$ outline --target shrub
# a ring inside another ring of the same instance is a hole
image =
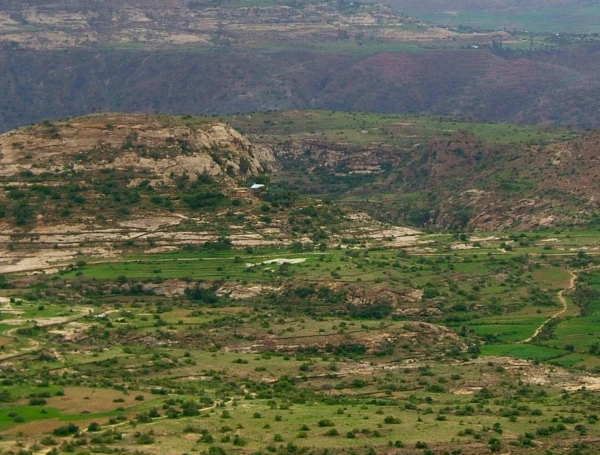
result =
[[[318,426],[321,427],[332,427],[335,425],[331,420],[327,419],[323,419],[318,422]]]
[[[96,422],[91,422],[93,423],[90,423],[87,429],[88,432],[96,432],[100,430],[101,426],[100,424]]]
[[[136,443],[139,444],[152,444],[155,442],[155,438],[153,434],[151,433],[136,433],[135,438],[136,436]]]
[[[63,437],[75,434],[79,431],[79,427],[73,423],[69,423],[68,425],[61,426],[53,430],[53,434],[56,436]]]
[[[392,416],[386,416],[384,420],[384,423],[387,424],[400,424],[401,422],[401,420]]]

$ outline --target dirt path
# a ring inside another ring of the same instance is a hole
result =
[[[94,310],[90,307],[81,307],[79,310],[79,314],[70,317],[52,318],[41,318],[31,319],[40,327],[49,327],[54,325],[58,325],[76,321],[82,318]],[[27,342],[29,346],[6,354],[0,355],[0,362],[17,357],[31,351],[35,351],[39,349],[41,345],[40,342],[32,338],[26,338]],[[24,320],[15,320],[19,325],[4,332],[5,336],[15,339],[20,337],[16,333],[20,326],[28,321]],[[64,358],[53,348],[52,350],[58,360],[64,363]],[[5,320],[4,323],[12,320]]]
[[[568,287],[563,289],[558,292],[558,298],[561,303],[563,307],[560,311],[554,314],[538,327],[532,336],[526,339],[521,342],[522,344],[529,343],[534,340],[548,323],[564,314],[567,310],[568,306],[564,293],[575,288],[575,283],[577,279],[579,273],[582,272],[598,269],[600,268],[600,266],[594,266],[585,269],[570,271],[571,277]]]
[[[27,352],[36,350],[40,347],[40,343],[37,340],[29,338],[31,339],[27,339],[28,347],[17,350],[0,356],[0,362],[19,356]],[[18,338],[16,332],[19,327],[15,327],[4,332],[5,336],[13,338]]]
[[[568,287],[563,289],[558,292],[558,298],[562,305],[562,310],[561,310],[554,314],[538,327],[532,336],[522,341],[521,343],[529,343],[539,335],[539,334],[548,323],[564,314],[568,310],[568,305],[566,299],[564,296],[564,292],[571,290],[575,287],[575,283],[578,275],[576,273],[577,271],[570,271],[571,277]]]

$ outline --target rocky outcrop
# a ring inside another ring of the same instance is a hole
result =
[[[254,146],[242,135],[227,124],[208,118],[175,117],[140,115],[102,114],[53,123],[49,123],[18,129],[0,136],[0,176],[10,176],[25,172],[34,174],[63,172],[69,170],[79,171],[104,169],[132,169],[143,172],[151,179],[166,179],[170,176],[187,174],[192,178],[201,173],[228,178],[257,175],[268,170],[274,158],[270,149],[264,145]]]

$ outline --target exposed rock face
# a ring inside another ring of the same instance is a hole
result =
[[[0,136],[0,175],[11,176],[24,171],[36,174],[72,170],[79,171],[104,168],[123,169],[131,168],[148,173],[151,178],[166,179],[170,175],[188,174],[192,180],[197,174],[206,173],[212,176],[234,177],[256,175],[267,170],[274,158],[270,149],[264,146],[254,146],[242,135],[226,124],[210,119],[195,120],[177,117],[139,115],[101,114],[62,122],[50,123],[18,129]]]

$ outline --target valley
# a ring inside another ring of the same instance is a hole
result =
[[[216,118],[135,114],[98,114],[25,127],[1,135],[0,342],[0,447],[5,454],[146,453],[400,454],[570,453],[593,454],[598,440],[597,392],[600,387],[600,349],[596,331],[600,297],[600,246],[593,184],[595,131],[485,123],[457,117],[402,116],[328,111],[291,111]],[[470,204],[470,216],[461,226],[446,205],[450,194],[471,194],[486,193],[503,218],[490,217],[489,203]],[[522,213],[508,208],[529,196],[541,201]],[[545,180],[566,191],[543,193]],[[517,167],[522,172],[503,182],[497,179]],[[577,195],[588,202],[571,206]]]
[[[597,455],[600,444],[600,183],[599,6],[587,0],[514,1],[428,0],[381,3],[335,0],[0,0],[0,455],[488,455]]]

